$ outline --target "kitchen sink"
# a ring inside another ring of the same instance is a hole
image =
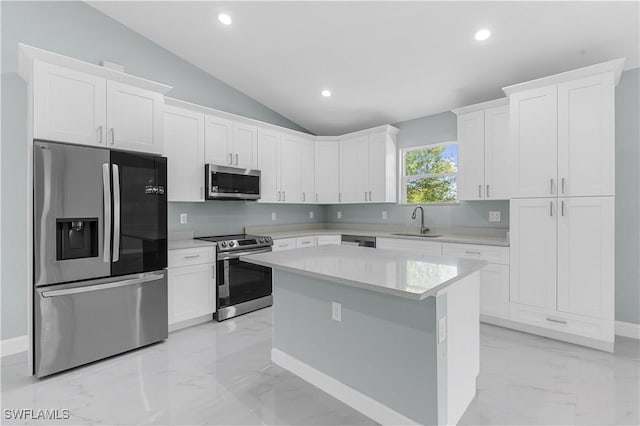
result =
[[[411,233],[394,233],[390,235],[403,236],[419,237],[428,238],[433,238],[440,237],[443,235],[441,234],[429,234]]]

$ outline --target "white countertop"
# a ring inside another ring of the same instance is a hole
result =
[[[179,240],[168,240],[168,250],[172,250],[185,249],[207,247],[212,247],[216,245],[216,243],[202,240],[194,239],[183,239]]]
[[[404,251],[335,245],[325,245],[284,251],[242,256],[241,260],[247,262],[360,288],[415,300],[421,300],[434,295],[439,291],[485,266],[487,261],[463,259],[443,256],[430,256]]]

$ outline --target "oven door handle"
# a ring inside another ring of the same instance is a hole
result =
[[[223,260],[236,259],[241,256],[255,254],[271,252],[273,248],[269,247],[268,248],[257,250],[251,250],[236,252],[229,252],[219,253],[217,256],[217,260]]]

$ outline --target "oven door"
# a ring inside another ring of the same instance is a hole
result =
[[[206,198],[213,200],[256,200],[260,199],[260,178],[261,172],[258,170],[242,169],[233,167],[221,166],[207,164],[205,172],[206,187],[207,189]]]
[[[239,257],[244,255],[262,253],[271,251],[271,247],[263,249],[251,250],[227,253],[219,253],[217,257],[218,307],[222,308],[229,306],[237,305],[241,303],[268,296],[272,294],[272,272],[271,268],[240,261]]]

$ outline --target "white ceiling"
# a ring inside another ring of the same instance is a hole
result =
[[[627,57],[625,69],[639,67],[639,2],[315,2],[90,2],[92,6],[316,134],[335,135],[378,125],[403,121],[502,96],[501,87],[619,57]],[[492,37],[482,44],[474,40],[474,32],[483,27],[491,29]],[[218,23],[217,15],[221,10],[231,15],[234,23],[228,28]],[[323,87],[333,91],[332,98],[320,97]]]

